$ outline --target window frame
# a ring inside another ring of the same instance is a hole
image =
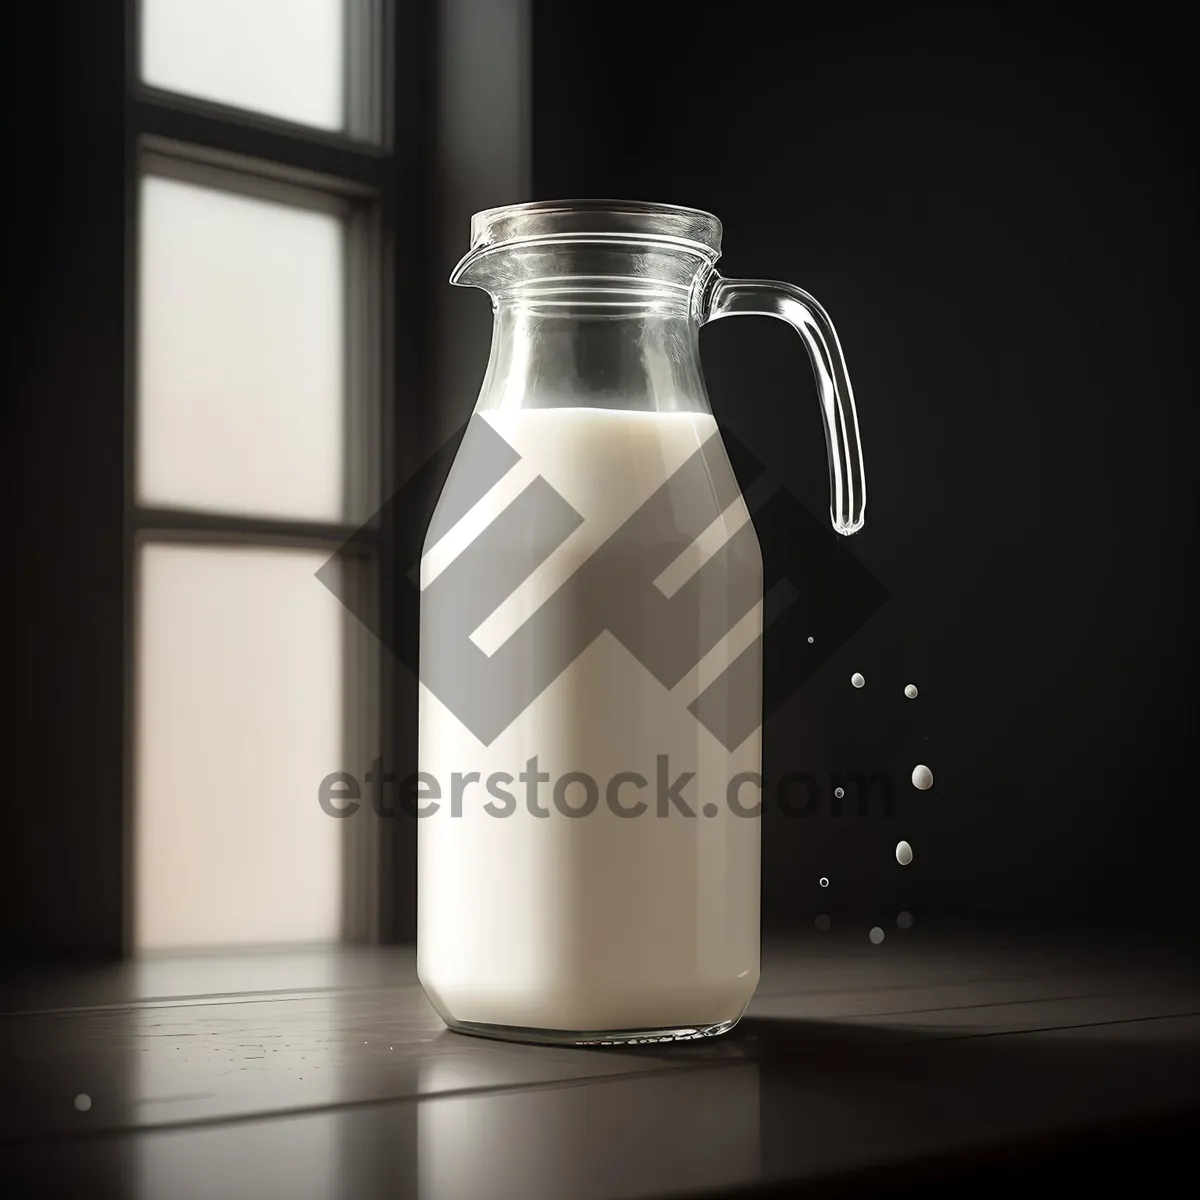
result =
[[[35,535],[15,542],[15,682],[20,691],[10,739],[22,750],[15,763],[3,943],[18,960],[106,961],[128,955],[129,779],[125,713],[129,697],[131,536],[125,528],[131,312],[127,248],[135,236],[136,130],[190,136],[191,145],[224,145],[182,101],[166,118],[136,88],[135,0],[94,0],[65,22],[47,7],[30,9],[31,31],[19,46],[24,67],[41,81],[39,119],[21,124],[14,146],[26,181],[23,232],[10,255],[16,305],[11,375],[15,495],[35,519]],[[493,323],[483,297],[446,286],[451,269],[467,247],[469,218],[479,209],[531,199],[536,124],[529,101],[536,13],[528,0],[395,0],[383,42],[392,64],[390,161],[319,135],[292,138],[290,130],[247,117],[226,124],[231,150],[267,160],[280,138],[314,171],[386,185],[391,195],[383,215],[382,323],[398,385],[383,383],[381,495],[432,462],[469,413],[486,367]],[[374,821],[380,832],[379,940],[411,942],[416,932],[416,821]],[[418,683],[406,667],[384,654],[381,716],[400,779],[417,766]],[[392,570],[389,552],[380,556],[381,641],[412,624],[395,609],[396,596],[411,604],[405,572]],[[410,528],[380,530],[385,547],[413,533]],[[411,543],[397,557],[412,559]]]
[[[400,180],[419,175],[428,146],[412,101],[424,78],[417,61],[424,41],[423,5],[397,0],[345,0],[345,110],[348,129],[338,134],[148,86],[141,82],[141,0],[126,0],[124,493],[123,802],[122,942],[125,955],[135,954],[137,796],[135,791],[138,565],[141,546],[151,542],[318,548],[339,554],[349,587],[387,619],[394,568],[391,539],[373,514],[394,485],[399,423],[394,397],[398,355],[418,353],[417,344],[395,337],[395,306],[402,260],[419,261],[422,251],[414,242],[421,225],[413,201],[403,201]],[[344,367],[346,521],[332,522],[238,515],[144,505],[137,499],[140,203],[142,178],[156,175],[336,213],[345,220]],[[343,747],[347,762],[329,767],[360,772],[368,765],[359,761],[371,745],[393,762],[393,679],[389,657],[344,613]],[[344,941],[389,941],[394,925],[391,903],[392,846],[381,825],[368,811],[365,819],[343,821],[342,924]],[[398,50],[403,46],[410,70],[408,91],[396,88]],[[420,364],[408,363],[413,378],[420,375]]]

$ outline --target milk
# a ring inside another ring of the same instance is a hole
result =
[[[419,767],[437,783],[441,808],[418,819],[419,979],[449,1025],[573,1035],[687,1031],[735,1022],[754,991],[759,969],[759,820],[747,813],[759,798],[751,781],[730,800],[729,784],[741,772],[760,772],[760,733],[730,749],[688,711],[688,704],[761,634],[761,564],[742,498],[722,480],[729,467],[721,450],[711,486],[681,497],[678,526],[701,528],[654,585],[664,594],[689,597],[670,633],[695,642],[684,677],[665,686],[627,646],[603,631],[487,745],[427,685],[426,665],[442,652],[435,584],[539,475],[581,518],[572,533],[472,632],[472,641],[494,664],[570,593],[571,582],[637,509],[717,434],[712,415],[689,412],[650,413],[591,408],[543,408],[482,414],[522,460],[425,553],[421,568],[423,603]],[[580,597],[578,630],[567,613],[554,637],[573,638],[621,579],[614,577]],[[666,759],[665,791],[684,772],[695,775],[677,794],[695,815],[684,816],[669,797],[660,816],[659,779]],[[598,803],[583,816],[567,816],[554,804],[555,785],[565,806],[586,806],[592,797],[580,774],[594,781]],[[517,658],[509,675],[493,681],[499,698],[518,688],[527,665]],[[740,546],[731,568],[736,585],[704,566]],[[534,643],[529,656],[563,649]],[[648,809],[632,817],[621,813],[640,802]]]

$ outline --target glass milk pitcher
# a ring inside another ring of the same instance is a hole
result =
[[[660,204],[587,201],[526,204],[484,211],[473,218],[471,248],[450,281],[489,292],[495,317],[491,356],[479,398],[433,516],[421,564],[418,930],[418,976],[443,1021],[460,1032],[525,1041],[600,1044],[688,1039],[720,1034],[737,1024],[759,978],[762,564],[758,540],[710,410],[698,354],[698,331],[705,322],[739,313],[778,316],[801,334],[815,371],[829,455],[833,527],[850,535],[864,523],[865,487],[854,400],[836,333],[822,306],[794,285],[720,277],[721,224],[707,212]]]

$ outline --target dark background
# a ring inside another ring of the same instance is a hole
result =
[[[725,222],[725,274],[785,278],[813,292],[836,322],[856,389],[869,479],[868,527],[837,551],[862,561],[892,596],[849,643],[834,651],[766,727],[766,771],[884,770],[899,780],[896,816],[769,818],[764,831],[765,919],[776,927],[831,913],[836,930],[910,909],[923,929],[954,918],[1150,928],[1197,916],[1193,883],[1195,518],[1194,269],[1193,42],[1175,11],[1148,7],[1075,17],[1048,6],[845,6],[536,0],[532,7],[531,165],[533,198],[616,195],[709,208]],[[111,952],[119,941],[122,800],[125,144],[123,0],[33,8],[12,52],[9,151],[19,166],[5,268],[16,315],[9,322],[4,409],[12,548],[8,808],[0,852],[3,944],[23,950]],[[824,520],[827,476],[811,374],[798,340],[778,322],[725,321],[701,336],[714,411]],[[412,280],[405,311],[477,323],[486,301],[464,292],[442,301],[451,260]],[[461,374],[481,379],[487,344],[463,340]],[[935,770],[935,789],[918,794],[905,781],[916,761]],[[902,873],[890,857],[899,836],[914,844],[915,862]],[[461,390],[436,401],[456,420],[475,398]],[[426,178],[434,220],[445,163]]]
[[[708,208],[724,221],[724,275],[788,279],[813,293],[835,321],[856,391],[868,478],[867,527],[844,546],[887,586],[892,598],[766,725],[765,771],[891,770],[898,780],[896,820],[828,815],[798,821],[767,817],[763,836],[767,923],[846,915],[974,916],[1035,922],[1150,923],[1194,914],[1195,702],[1187,682],[1195,651],[1195,178],[1190,86],[1194,45],[1182,22],[1162,9],[1096,6],[1078,18],[1053,5],[815,5],[658,2],[639,6],[636,22],[616,19],[622,5],[538,4],[534,32],[534,185],[536,198],[614,195]],[[779,321],[717,322],[700,337],[712,406],[824,521],[828,503],[824,444],[810,370],[799,340]],[[915,762],[931,766],[936,786],[920,794],[907,781]],[[913,843],[914,863],[901,873],[890,855],[899,836]],[[922,690],[915,703],[901,696],[910,680]],[[856,669],[869,681],[859,693],[848,682]]]

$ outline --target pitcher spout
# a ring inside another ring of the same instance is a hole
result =
[[[495,261],[486,248],[476,249],[472,248],[456,265],[448,278],[451,285],[466,287],[476,287],[491,293],[494,283],[494,271]]]

